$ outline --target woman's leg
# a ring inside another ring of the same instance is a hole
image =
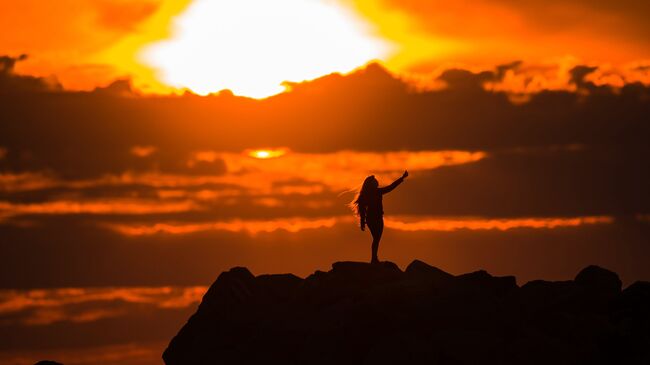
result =
[[[380,219],[366,222],[369,228],[373,239],[371,249],[372,252],[371,263],[375,263],[379,262],[377,254],[380,240],[383,232],[383,218],[378,218]]]

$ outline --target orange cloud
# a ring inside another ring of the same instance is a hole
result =
[[[240,153],[213,151],[197,151],[187,162],[188,166],[201,162],[223,162],[227,170],[224,174],[210,175],[191,175],[169,174],[157,172],[126,172],[120,175],[107,175],[99,179],[87,180],[62,180],[43,173],[0,174],[0,191],[13,192],[36,190],[58,187],[82,189],[100,186],[109,186],[142,185],[161,189],[163,195],[170,197],[170,191],[176,190],[175,195],[182,188],[196,187],[208,184],[228,184],[247,189],[253,194],[298,194],[307,195],[322,192],[326,187],[334,191],[347,190],[359,184],[366,175],[373,173],[381,179],[389,180],[398,177],[406,167],[413,172],[476,162],[488,156],[484,151],[409,151],[375,152],[342,151],[330,153],[290,153],[271,159],[260,159],[249,156],[246,152]],[[296,180],[311,182],[309,185],[276,185],[279,182]],[[146,150],[138,150],[139,153],[151,152],[148,145]],[[226,195],[234,195],[231,189]],[[220,195],[227,193],[215,192]]]
[[[253,202],[258,205],[268,207],[278,207],[283,205],[283,201],[279,199],[266,197],[267,198],[259,198],[254,200]]]
[[[163,203],[155,201],[116,199],[117,200],[83,201],[74,201],[66,200],[38,203],[25,203],[27,204],[4,202],[0,202],[0,217],[34,214],[46,214],[50,215],[71,214],[120,214],[139,215],[161,213],[172,213],[185,212],[197,209],[196,204],[190,201],[172,202]]]
[[[545,90],[564,90],[574,92],[579,89],[572,78],[571,71],[574,67],[583,66],[585,63],[574,57],[567,56],[536,63],[518,63],[514,66],[504,71],[501,80],[485,82],[484,86],[488,90],[513,94],[528,95],[541,92]],[[634,83],[650,84],[650,68],[646,67],[650,61],[639,61],[620,65],[593,63],[594,71],[586,75],[584,81],[592,83],[597,86],[609,86],[615,88],[621,88],[627,84]]]
[[[484,0],[468,3],[444,1],[394,0],[354,0],[357,9],[375,24],[383,36],[397,44],[400,48],[396,56],[386,62],[391,69],[427,72],[444,63],[453,64],[463,63],[470,66],[491,65],[519,60],[527,61],[552,59],[569,55],[591,62],[623,64],[649,58],[650,48],[645,40],[650,30],[645,19],[639,15],[650,11],[647,5],[627,0],[598,2],[578,0],[550,4],[539,0],[514,1],[510,0]]]
[[[451,219],[423,219],[418,217],[412,218],[394,218],[386,220],[386,227],[393,229],[404,231],[454,231],[463,229],[472,230],[495,230],[504,231],[519,228],[550,229],[562,227],[573,227],[592,224],[608,224],[613,222],[613,218],[606,216],[593,216],[591,217],[557,218],[526,218],[504,219],[485,219],[473,218]]]
[[[161,189],[157,191],[157,195],[162,199],[187,199],[199,201],[214,201],[223,198],[237,197],[242,195],[242,191],[234,189],[230,189],[224,188],[225,189],[213,190],[204,189],[196,191],[179,189]]]
[[[157,148],[153,146],[133,146],[130,151],[132,155],[143,158],[147,157],[151,155],[157,151]]]
[[[305,197],[326,192],[349,192],[369,174],[374,173],[381,181],[391,181],[400,175],[405,168],[413,172],[475,162],[487,157],[485,152],[457,151],[413,151],[373,152],[342,151],[331,153],[287,153],[270,159],[251,157],[246,151],[242,153],[211,151],[198,151],[188,161],[189,165],[199,162],[222,162],[226,170],[223,174],[209,175],[168,174],[156,172],[142,173],[127,172],[121,175],[108,175],[97,179],[85,180],[62,180],[46,174],[32,173],[0,175],[0,190],[11,193],[56,188],[65,188],[78,191],[99,187],[138,186],[148,187],[156,190],[159,198],[164,200],[139,199],[128,196],[109,200],[73,199],[68,196],[64,199],[22,204],[0,201],[0,218],[33,214],[122,214],[141,215],[161,213],[175,213],[204,210],[208,202],[245,196],[256,197],[252,203],[267,207],[278,207],[285,206],[282,196],[301,195]],[[142,157],[153,154],[156,148],[149,146],[134,146],[131,152]],[[307,198],[302,205],[309,209],[321,209],[332,204]],[[228,186],[221,188],[195,190],[208,184]],[[261,230],[257,228],[245,228],[249,232]],[[301,184],[286,183],[299,180]]]
[[[214,162],[219,158],[219,154],[217,152],[213,151],[199,151],[194,153],[193,158],[189,161],[188,162],[189,165],[192,165],[197,162],[206,162],[210,163]]]
[[[445,166],[457,165],[475,162],[486,157],[486,153],[478,151],[415,151],[373,152],[339,151],[340,152],[318,154],[298,153],[288,153],[282,156],[271,159],[260,159],[237,153],[221,153],[217,156],[224,161],[228,174],[220,178],[222,182],[244,186],[252,190],[261,190],[267,193],[272,192],[270,185],[260,187],[260,183],[298,178],[323,184],[335,191],[347,190],[359,184],[365,176],[373,173],[384,179],[393,179],[399,176],[405,168],[414,171],[433,169]]]
[[[35,309],[31,315],[23,320],[22,323],[29,326],[42,326],[65,321],[76,323],[84,323],[93,322],[102,319],[118,317],[126,314],[126,310],[116,309],[101,309],[85,310],[78,313],[67,313],[63,310],[45,309]]]
[[[356,218],[349,216],[335,216],[335,217],[311,219],[303,218],[287,218],[268,220],[233,220],[205,223],[158,223],[151,225],[111,224],[105,226],[110,229],[127,236],[137,236],[159,234],[189,234],[199,232],[216,230],[234,232],[242,232],[254,235],[261,233],[269,233],[281,230],[294,233],[309,229],[331,228],[339,224],[355,224]],[[385,223],[387,228],[408,232],[423,231],[440,231],[444,232],[462,230],[496,230],[503,231],[520,228],[541,229],[549,229],[597,224],[610,224],[615,220],[608,216],[588,216],[567,218],[553,217],[498,219],[464,218],[444,218],[410,217],[386,218]]]
[[[124,235],[131,236],[137,236],[159,234],[188,234],[205,231],[211,231],[215,230],[233,232],[242,232],[253,235],[261,233],[268,233],[280,230],[292,233],[296,233],[301,231],[310,229],[331,228],[342,219],[335,217],[330,218],[317,219],[295,218],[286,218],[270,220],[242,220],[240,219],[216,222],[204,223],[159,223],[152,225],[107,224],[106,227]]]
[[[184,308],[200,301],[207,288],[203,286],[195,286],[193,287],[148,287],[106,288],[67,288],[23,290],[0,290],[0,315],[6,316],[28,310],[35,310],[39,312],[34,316],[27,318],[28,324],[48,324],[59,321],[85,322],[122,314],[122,312],[111,311],[100,306],[117,301],[128,303],[145,304],[160,308]],[[92,308],[81,313],[72,314],[67,307],[85,303],[89,303],[101,308]]]
[[[61,182],[54,178],[42,173],[0,173],[0,191],[9,192],[15,192],[37,190],[49,188],[61,184]]]
[[[18,2],[4,2],[0,18],[3,30],[0,34],[0,54],[16,55],[26,53],[30,54],[29,60],[16,67],[19,73],[45,77],[54,75],[67,89],[90,90],[98,86],[110,84],[114,79],[128,75],[134,77],[142,88],[146,89],[145,84],[153,86],[156,82],[151,70],[137,62],[136,55],[142,45],[168,36],[171,19],[185,8],[191,0],[89,0],[85,1],[69,0],[46,2],[35,0],[25,0]]]
[[[27,365],[33,365],[36,359],[56,359],[60,362],[66,364],[152,364],[160,362],[160,355],[164,350],[168,344],[167,342],[156,343],[133,343],[102,346],[96,346],[76,348],[49,349],[31,350],[18,350],[4,351],[0,352],[0,363],[4,364]]]

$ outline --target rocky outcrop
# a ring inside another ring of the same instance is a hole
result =
[[[328,272],[318,271],[304,279],[289,274],[253,276],[246,268],[235,268],[221,274],[205,295],[197,311],[172,340],[162,356],[167,365],[215,364],[575,364],[650,364],[650,282],[637,282],[621,292],[621,282],[615,273],[596,266],[590,266],[581,271],[574,280],[561,282],[533,281],[519,287],[513,276],[495,277],[483,270],[456,276],[416,260],[403,271],[390,261],[375,265],[356,262],[336,262]]]

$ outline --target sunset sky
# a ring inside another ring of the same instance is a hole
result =
[[[365,177],[374,173],[384,186],[408,169],[411,177],[385,199],[386,228],[379,256],[403,267],[416,258],[454,274],[484,269],[496,275],[516,275],[520,285],[531,279],[567,280],[589,263],[617,271],[625,285],[650,278],[650,162],[650,2],[629,0],[607,1],[483,0],[472,2],[397,0],[25,0],[0,3],[0,208],[0,363],[29,364],[48,357],[69,364],[159,364],[162,350],[198,304],[206,288],[223,270],[244,265],[256,274],[292,272],[303,277],[343,260],[368,261],[371,235],[361,231],[347,205]]]

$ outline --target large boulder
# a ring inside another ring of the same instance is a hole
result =
[[[620,293],[622,285],[622,283],[617,274],[613,272],[595,265],[591,265],[580,271],[576,276],[574,280],[576,284],[582,286],[591,290],[599,292],[606,296],[610,296],[612,297]]]
[[[228,271],[221,274],[208,290],[204,296],[201,305],[205,311],[214,311],[218,310],[222,311],[226,314],[238,311],[245,305],[250,303],[253,291],[255,277],[248,269],[240,267],[235,267]]]
[[[405,273],[409,279],[422,282],[427,282],[435,287],[440,288],[448,287],[452,283],[454,276],[440,269],[425,263],[419,260],[415,260],[407,266]]]

